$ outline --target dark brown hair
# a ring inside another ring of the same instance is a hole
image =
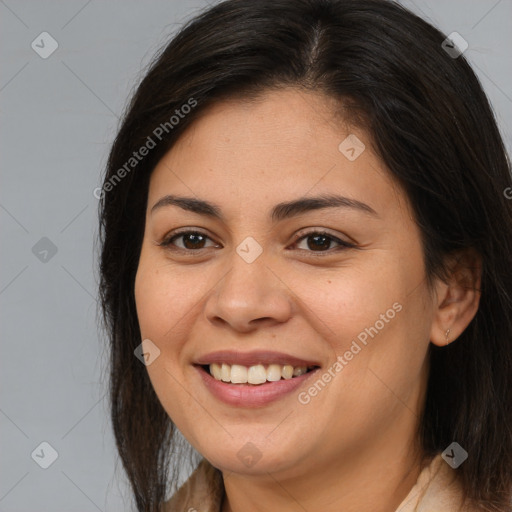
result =
[[[228,0],[212,7],[189,22],[156,57],[129,104],[109,156],[100,203],[100,289],[103,318],[110,343],[110,398],[112,422],[119,454],[130,481],[138,511],[157,511],[169,492],[169,469],[176,460],[175,428],[153,390],[145,367],[133,354],[141,340],[134,299],[134,282],[143,238],[149,178],[157,162],[206,107],[228,96],[254,97],[273,88],[291,86],[320,92],[350,106],[371,137],[374,149],[406,191],[422,234],[428,283],[445,274],[445,256],[470,248],[480,253],[483,262],[480,306],[475,318],[457,341],[444,348],[430,347],[430,375],[419,435],[426,454],[439,453],[456,440],[470,455],[457,471],[466,496],[485,511],[510,511],[512,468],[512,203],[505,195],[512,185],[509,162],[488,99],[463,55],[453,59],[442,46],[445,35],[398,4],[385,0]],[[146,156],[126,167],[134,151],[147,144],[149,136],[156,143]],[[194,108],[182,110],[182,106],[196,101]],[[178,123],[169,119],[181,111]]]

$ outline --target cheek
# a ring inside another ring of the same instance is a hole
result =
[[[155,261],[151,258],[142,255],[135,281],[135,296],[137,313],[142,337],[158,340],[162,343],[170,339],[179,340],[201,292],[200,283],[192,281],[183,273],[172,271],[161,261]]]
[[[369,257],[364,268],[338,268],[319,276],[318,269],[302,273],[294,278],[290,275],[288,279],[293,283],[292,289],[301,310],[298,315],[304,317],[317,333],[328,342],[338,355],[350,348],[351,341],[359,336],[364,341],[366,330],[378,322],[377,329],[384,331],[397,315],[398,306],[392,307],[396,302],[400,302],[403,291],[400,275],[379,261],[379,269],[373,269]],[[385,316],[385,324],[381,319],[381,315]],[[388,268],[386,273],[381,269]]]
[[[391,389],[406,390],[419,377],[428,346],[428,334],[430,330],[430,318],[425,299],[426,287],[421,267],[396,257],[391,251],[386,259],[381,252],[366,259],[364,268],[339,269],[319,280],[318,274],[304,274],[295,283],[293,290],[304,306],[300,314],[306,317],[308,322],[329,344],[331,364],[341,355],[343,370],[335,373],[340,376],[333,387],[356,389],[364,393],[379,394],[379,390],[386,393],[386,388],[379,380],[380,376]]]
[[[185,283],[180,282],[179,273],[170,272],[161,261],[156,261],[142,252],[135,281],[135,295],[136,307],[142,340],[149,339],[158,347],[159,355],[146,368],[155,393],[167,413],[179,427],[187,428],[183,418],[183,411],[187,411],[191,407],[187,402],[188,395],[183,392],[183,377],[180,358],[190,327],[187,323],[194,299],[190,294],[182,293],[180,285]]]

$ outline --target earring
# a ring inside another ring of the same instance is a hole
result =
[[[446,344],[447,346],[449,343],[449,339],[450,329],[447,329],[446,334],[445,332]]]

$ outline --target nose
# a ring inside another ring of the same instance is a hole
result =
[[[268,327],[286,322],[292,316],[292,293],[275,271],[267,267],[265,259],[262,255],[252,263],[247,263],[234,251],[231,268],[217,284],[206,301],[205,310],[206,317],[210,322],[219,326],[228,326],[237,331],[247,333],[263,326]]]

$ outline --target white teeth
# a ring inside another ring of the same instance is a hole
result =
[[[233,365],[213,363],[209,365],[210,373],[216,380],[220,380],[227,383],[240,384],[248,383],[254,385],[261,384],[268,381],[273,382],[283,379],[288,380],[294,377],[301,376],[307,372],[307,367],[303,366],[294,367],[290,365],[269,364],[267,368],[262,364],[254,365],[249,367],[235,364]]]
[[[268,366],[267,373],[267,380],[272,382],[273,381],[279,381],[281,378],[281,366],[276,364],[272,364]]]
[[[232,365],[231,368],[231,382],[234,383],[247,383],[248,381],[248,371],[246,367],[245,366],[237,365]]]
[[[260,364],[261,365],[251,366],[248,371],[248,377],[247,381],[251,384],[260,384],[266,382],[267,378],[267,373],[264,366]]]
[[[293,366],[289,365],[284,365],[281,370],[283,378],[286,379],[291,379],[293,376]]]
[[[210,365],[210,371],[216,380],[221,380],[222,376],[222,372],[220,364],[214,363]]]
[[[221,371],[221,380],[225,382],[231,382],[231,366],[226,364],[222,364]]]

